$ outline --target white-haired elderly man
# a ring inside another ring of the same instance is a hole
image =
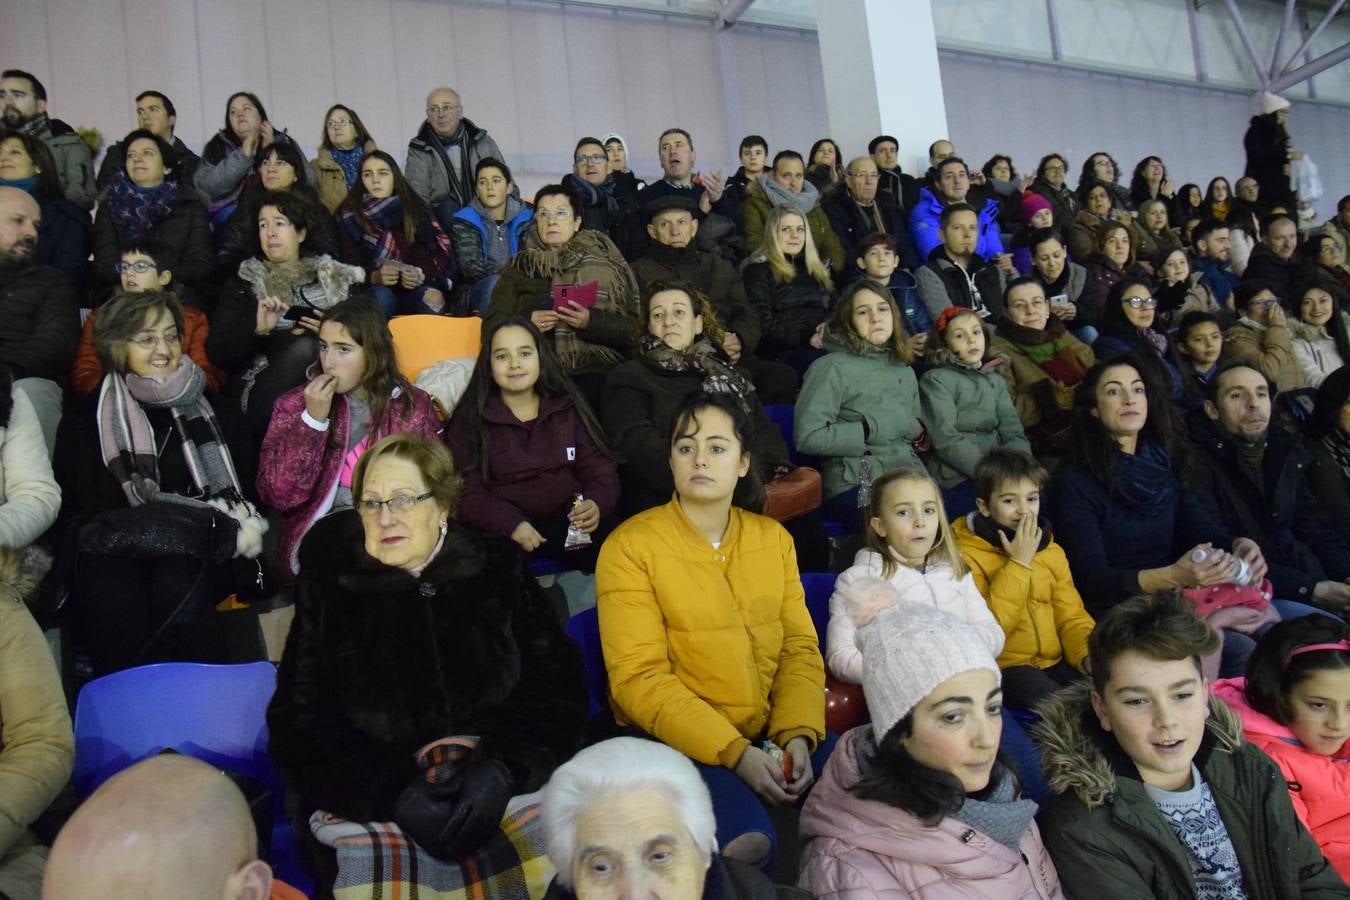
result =
[[[672,747],[649,740],[622,736],[586,748],[557,769],[541,794],[541,813],[548,856],[559,871],[544,900],[610,900],[646,898],[665,900],[744,900],[775,896],[774,887],[758,869],[718,856],[713,811],[708,789],[691,761]]]

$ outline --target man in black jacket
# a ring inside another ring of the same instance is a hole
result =
[[[174,150],[175,160],[173,167],[175,179],[182,185],[192,186],[194,174],[201,159],[173,134],[176,123],[176,110],[171,100],[164,94],[155,90],[146,90],[137,95],[135,105],[139,128],[148,130],[170,143]],[[99,168],[96,182],[99,190],[106,189],[123,167],[125,148],[120,140],[109,147]]]
[[[1297,286],[1306,279],[1305,264],[1298,250],[1298,228],[1293,218],[1283,213],[1275,213],[1262,222],[1262,240],[1252,252],[1242,278],[1247,281],[1260,280],[1274,283],[1277,296],[1287,302],[1292,302]]]
[[[834,232],[843,246],[846,260],[845,271],[862,255],[861,243],[869,234],[881,232],[891,236],[896,242],[901,267],[912,270],[920,264],[909,234],[907,219],[899,206],[887,196],[879,193],[880,172],[872,157],[860,156],[850,161],[845,170],[845,191],[834,191],[822,204]]]
[[[876,137],[869,142],[868,151],[879,172],[880,180],[878,190],[888,201],[900,207],[907,221],[909,213],[917,202],[920,183],[915,177],[902,172],[898,163],[898,140],[892,136],[883,134]]]
[[[1249,364],[1231,363],[1221,368],[1209,382],[1209,399],[1188,420],[1198,459],[1191,485],[1226,529],[1255,540],[1263,552],[1277,599],[1308,602],[1343,616],[1350,608],[1350,549],[1326,523],[1305,481],[1309,458],[1298,437],[1280,429],[1270,429],[1272,389],[1265,375]]]
[[[74,285],[66,274],[50,267],[36,265],[33,261],[41,208],[27,192],[8,186],[0,188],[0,364],[9,368],[16,387],[24,391],[31,400],[43,429],[49,452],[54,445],[55,432],[62,413],[62,383],[73,365],[80,329],[79,306]]]

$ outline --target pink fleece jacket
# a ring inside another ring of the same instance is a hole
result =
[[[279,541],[279,552],[286,565],[284,572],[293,578],[298,572],[298,547],[311,526],[331,508],[346,450],[350,411],[343,395],[335,396],[326,429],[305,416],[304,384],[283,394],[277,401],[260,452],[257,486],[261,500],[285,515]],[[411,411],[405,413],[397,387],[383,422],[371,432],[371,443],[391,434],[413,431],[434,438],[442,431],[431,396],[413,386]],[[330,444],[330,431],[337,445]]]

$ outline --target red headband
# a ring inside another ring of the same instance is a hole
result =
[[[1343,641],[1331,643],[1321,643],[1301,646],[1293,651],[1290,655],[1291,658],[1298,655],[1310,652],[1319,651],[1333,651],[1350,652],[1350,640],[1341,640]]]
[[[972,309],[967,307],[951,306],[944,310],[937,319],[934,327],[939,335],[944,334],[951,320],[960,315],[964,314],[979,315]]]

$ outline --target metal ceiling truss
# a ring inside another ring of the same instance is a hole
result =
[[[1287,57],[1283,55],[1286,39],[1293,27],[1298,4],[1297,0],[1285,0],[1285,6],[1269,63],[1263,61],[1236,0],[1223,0],[1254,70],[1259,84],[1259,90],[1280,93],[1350,58],[1350,42],[1315,58],[1308,59],[1301,65],[1295,65],[1344,6],[1347,0],[1335,0],[1293,53]]]

